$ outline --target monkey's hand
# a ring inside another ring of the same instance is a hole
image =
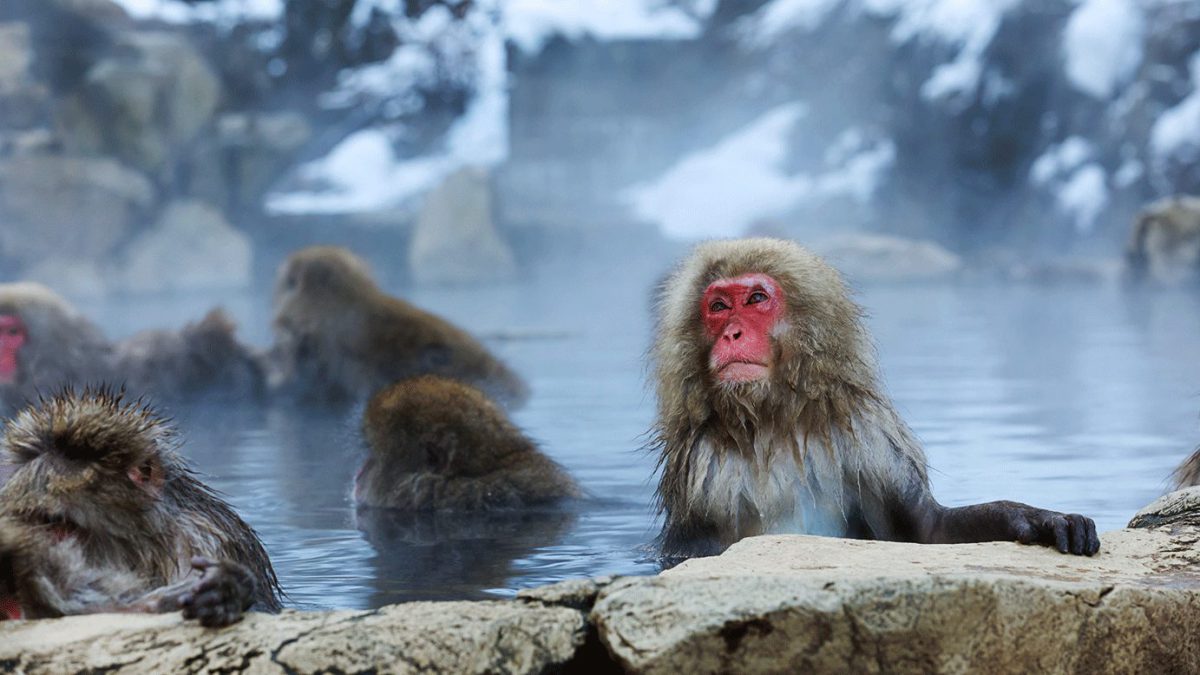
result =
[[[240,564],[226,560],[218,562],[198,555],[191,560],[192,567],[201,572],[201,577],[177,600],[185,619],[198,619],[201,625],[208,627],[222,627],[237,622],[253,603],[255,595],[255,581],[250,571]]]
[[[1017,541],[1024,544],[1037,544],[1056,548],[1059,552],[1090,556],[1098,552],[1100,543],[1093,520],[1078,514],[1068,514],[1036,508],[1025,504],[1009,501],[998,501],[954,508],[935,507],[936,515],[928,521],[936,523],[924,540],[928,543],[964,543],[994,541]]]
[[[1094,521],[1079,514],[1066,514],[1010,502],[1007,511],[1015,539],[1024,544],[1036,544],[1054,547],[1061,553],[1070,553],[1076,555],[1094,555],[1099,551],[1100,545]]]

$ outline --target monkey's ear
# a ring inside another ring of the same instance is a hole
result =
[[[153,496],[157,497],[165,481],[162,465],[157,458],[149,458],[129,468],[127,474],[133,483]]]

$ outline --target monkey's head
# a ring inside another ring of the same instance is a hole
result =
[[[456,381],[436,376],[420,376],[399,382],[381,391],[371,399],[364,414],[364,431],[370,452],[368,464],[399,472],[430,472],[451,476],[478,476],[503,467],[513,455],[534,450],[495,404],[476,388]]]
[[[15,470],[0,491],[0,513],[44,528],[57,539],[74,538],[88,550],[122,550],[121,555],[148,556],[158,553],[175,554],[169,542],[175,523],[163,497],[168,482],[183,469],[172,448],[174,434],[169,426],[145,405],[123,401],[122,395],[103,390],[86,390],[79,394],[67,389],[24,410],[6,423],[3,451]]]
[[[702,423],[714,406],[729,406],[743,416],[758,417],[763,405],[800,410],[808,401],[842,397],[846,391],[874,386],[873,354],[861,322],[861,309],[854,303],[840,275],[816,255],[791,241],[758,238],[711,242],[699,245],[664,284],[660,302],[660,315],[655,348],[660,414],[685,418],[688,425]]]
[[[368,264],[345,248],[330,246],[312,246],[291,254],[278,271],[274,293],[274,303],[277,316],[295,312],[303,306],[350,302],[365,292],[377,290]]]
[[[85,362],[100,360],[104,341],[98,330],[63,299],[45,286],[33,282],[0,284],[0,385],[36,385],[57,384],[59,380],[90,370],[98,371],[103,364]]]

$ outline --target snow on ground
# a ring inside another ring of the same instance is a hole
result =
[[[1141,62],[1144,21],[1142,12],[1134,0],[1085,0],[1071,15],[1064,30],[1062,43],[1065,71],[1072,85],[1079,90],[1095,98],[1103,100],[1110,98],[1119,86],[1130,79]]]
[[[804,106],[794,103],[774,108],[741,130],[705,149],[687,156],[653,182],[632,187],[622,195],[638,219],[657,224],[668,238],[685,239],[742,235],[755,222],[796,207],[805,202],[844,196],[863,203],[869,200],[894,161],[895,149],[891,141],[867,142],[859,130],[848,130],[832,143],[826,158],[829,170],[814,174],[788,174],[783,170],[791,135],[804,113]]]
[[[209,2],[190,4],[181,0],[113,0],[120,6],[135,20],[157,20],[170,23],[211,22],[229,25],[249,20],[269,21],[278,19],[282,15],[284,0],[216,0]]]
[[[508,37],[527,53],[537,53],[552,36],[561,35],[569,39],[577,39],[585,35],[603,40],[632,38],[687,39],[697,37],[702,29],[702,21],[715,7],[715,3],[693,3],[696,8],[693,14],[654,0],[509,0],[503,4],[504,21]]]
[[[1192,56],[1189,65],[1193,88],[1192,93],[1174,106],[1161,114],[1151,130],[1150,146],[1155,159],[1160,162],[1175,158],[1186,159],[1196,153],[1200,153],[1200,50]]]

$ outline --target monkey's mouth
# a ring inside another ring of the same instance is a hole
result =
[[[45,527],[57,543],[69,539],[79,539],[84,532],[83,528],[64,516],[41,513],[35,514],[31,520],[36,524]]]
[[[722,382],[749,382],[764,379],[770,374],[770,367],[766,363],[747,361],[731,361],[720,366],[715,373],[716,379]]]

